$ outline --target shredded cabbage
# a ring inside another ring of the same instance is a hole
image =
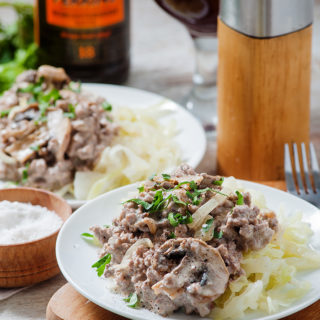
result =
[[[165,125],[159,123],[158,119],[164,115],[163,106],[158,105],[143,109],[133,109],[125,107],[115,108],[113,112],[114,118],[121,128],[119,134],[114,140],[112,144],[103,151],[101,156],[93,171],[89,172],[76,172],[74,182],[74,195],[76,199],[87,200],[92,199],[101,194],[118,187],[135,182],[144,180],[154,173],[159,173],[175,167],[181,162],[180,157],[180,151],[175,141],[175,137],[177,133],[175,121],[170,121]],[[167,110],[166,115],[171,111]]]
[[[296,279],[297,271],[315,269],[320,267],[320,255],[309,247],[308,243],[312,235],[312,231],[308,223],[302,222],[302,213],[297,213],[293,214],[288,217],[281,210],[277,216],[280,223],[281,229],[276,237],[263,249],[256,251],[252,251],[244,255],[241,265],[245,274],[229,284],[229,286],[224,294],[216,300],[216,306],[213,310],[210,315],[215,320],[240,319],[248,310],[262,311],[270,314],[276,312],[282,307],[287,307],[295,301],[303,296],[310,290],[311,286],[308,282]],[[261,207],[265,207],[265,199],[259,192],[255,191],[254,199]]]

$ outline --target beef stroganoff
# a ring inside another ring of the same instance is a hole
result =
[[[294,278],[297,270],[320,267],[320,256],[307,246],[310,230],[307,224],[299,223],[300,233],[299,241],[295,236],[297,225],[293,222],[286,226],[275,213],[267,208],[262,195],[256,192],[243,190],[235,179],[197,173],[187,165],[182,165],[172,173],[153,176],[139,187],[137,195],[124,201],[120,215],[113,220],[112,226],[95,226],[91,228],[94,236],[102,245],[100,259],[92,267],[97,269],[98,274],[114,280],[116,291],[125,296],[129,306],[134,307],[141,306],[161,315],[166,316],[181,309],[188,314],[195,313],[201,316],[211,316],[215,319],[236,319],[242,316],[247,309],[262,310],[271,313],[299,298],[307,292],[311,285]]]
[[[0,179],[4,187],[17,185],[36,187],[58,192],[62,196],[69,193],[77,199],[86,200],[119,186],[145,179],[156,170],[160,171],[178,164],[180,160],[180,151],[174,140],[176,133],[174,124],[160,125],[158,120],[161,116],[161,106],[152,106],[148,108],[133,110],[121,105],[114,107],[103,98],[97,97],[82,89],[81,83],[73,83],[63,69],[49,66],[42,66],[37,70],[28,70],[20,75],[13,86],[0,97]],[[157,147],[163,152],[154,152]],[[163,156],[170,153],[170,157]]]

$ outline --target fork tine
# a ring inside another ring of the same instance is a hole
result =
[[[287,144],[285,144],[285,175],[287,188],[290,193],[298,194],[296,189],[295,184],[293,177],[293,172],[290,158],[289,145]]]
[[[296,143],[293,143],[293,147],[294,159],[296,175],[297,180],[298,188],[299,193],[305,192],[301,177],[300,165],[299,161],[299,157],[297,145]]]
[[[310,143],[310,155],[312,174],[314,183],[316,191],[316,192],[320,192],[320,180],[319,171],[319,167],[317,159],[316,154],[313,143]]]
[[[313,189],[311,183],[309,173],[309,168],[307,159],[306,152],[305,144],[303,142],[301,145],[302,157],[302,161],[304,173],[305,182],[306,182],[307,191],[309,194],[313,193]]]

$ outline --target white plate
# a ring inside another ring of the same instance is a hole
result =
[[[181,148],[182,161],[187,163],[196,169],[203,157],[206,149],[206,140],[205,133],[199,121],[190,114],[186,109],[172,101],[162,96],[149,92],[133,88],[123,86],[100,84],[83,84],[82,88],[87,91],[91,92],[96,95],[106,98],[110,103],[119,106],[125,106],[131,108],[143,108],[155,105],[165,101],[163,107],[171,111],[168,115],[160,119],[160,122],[167,122],[168,120],[175,119],[178,131],[178,135],[176,137],[177,145]],[[72,206],[73,209],[77,209],[87,201],[81,200],[67,199],[68,203]]]
[[[97,257],[98,249],[80,238],[80,234],[88,231],[89,227],[93,225],[98,225],[111,224],[113,218],[117,216],[120,212],[121,207],[120,203],[127,198],[129,192],[136,190],[137,184],[133,184],[109,192],[89,202],[75,212],[67,221],[62,228],[57,239],[56,252],[59,266],[63,274],[69,283],[80,293],[96,304],[113,312],[131,319],[143,320],[156,319],[188,319],[193,320],[202,318],[195,316],[187,316],[181,313],[171,315],[170,317],[164,318],[145,309],[132,309],[126,306],[121,296],[111,293],[106,287],[106,280],[97,276],[95,269],[91,268],[92,263],[97,261]],[[285,204],[288,213],[298,210],[303,211],[303,220],[310,223],[312,229],[315,233],[310,243],[314,249],[320,251],[320,213],[318,209],[312,205],[296,197],[282,191],[259,184],[243,181],[244,187],[259,190],[263,192],[267,201],[268,207],[277,212],[281,203]],[[268,320],[281,318],[296,312],[310,305],[320,298],[320,269],[298,275],[312,284],[312,290],[305,296],[291,306],[271,315],[259,313],[250,313],[243,319],[247,320],[251,319]]]

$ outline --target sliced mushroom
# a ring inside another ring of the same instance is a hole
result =
[[[39,67],[37,74],[37,78],[39,79],[43,77],[47,82],[58,83],[67,83],[71,80],[70,79],[63,68],[57,68],[47,65],[43,65]]]
[[[60,109],[56,110],[47,112],[47,124],[49,131],[49,139],[48,150],[52,152],[55,156],[58,162],[64,159],[64,155],[68,147],[70,140],[72,128],[70,120],[63,115],[63,111]]]
[[[35,148],[44,146],[48,141],[48,135],[47,131],[45,127],[41,127],[36,131],[24,137],[24,139],[18,140],[10,144],[5,148],[5,152],[22,164],[26,162],[35,155]]]
[[[153,291],[158,295],[163,294],[167,295],[172,301],[178,301],[181,299],[190,301],[190,303],[202,316],[207,314],[213,301],[223,294],[227,286],[229,279],[229,273],[221,256],[218,250],[197,239],[189,238],[185,239],[167,240],[159,249],[162,253],[163,257],[169,261],[173,259],[177,261],[178,265],[165,275],[163,279],[152,286]]]
[[[25,120],[21,120],[23,121],[16,122],[12,122],[6,127],[7,128],[2,130],[1,135],[3,142],[7,142],[10,139],[11,142],[13,139],[22,139],[30,134],[35,131],[36,127],[36,126],[33,122]]]
[[[37,103],[33,103],[31,104],[27,104],[20,106],[12,108],[12,109],[8,116],[9,120],[12,120],[17,122],[23,120],[31,120],[35,119],[38,115],[38,105]]]

